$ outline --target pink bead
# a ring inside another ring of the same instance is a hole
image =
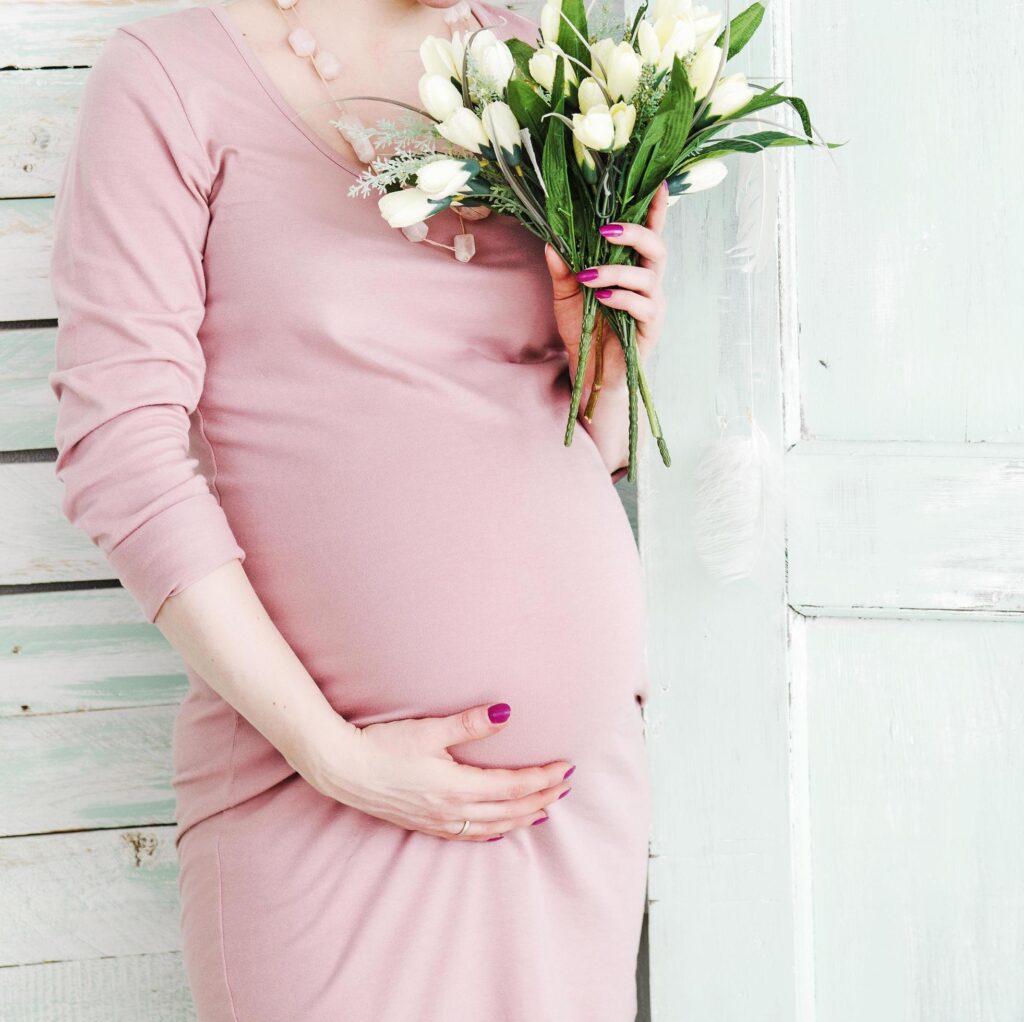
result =
[[[298,0],[276,0],[277,6],[283,10],[290,9],[294,7],[297,1]]]
[[[321,76],[325,79],[330,80],[336,78],[341,70],[341,64],[337,57],[329,51],[319,51],[314,58],[314,63]]]
[[[465,206],[453,204],[452,208],[457,210],[464,219],[473,221],[482,220],[491,214],[491,208],[485,205],[475,206]]]
[[[428,226],[425,222],[422,221],[406,226],[401,229],[406,238],[413,242],[419,242],[425,239],[428,234]]]
[[[443,19],[448,25],[452,25],[460,20],[469,18],[472,13],[471,8],[467,0],[458,0],[460,1],[443,12]]]
[[[300,27],[293,30],[288,36],[288,41],[296,55],[303,57],[311,56],[316,50],[316,41],[313,35],[304,27]]]
[[[470,234],[459,234],[454,237],[455,258],[462,262],[468,262],[475,253],[475,242],[474,237]]]

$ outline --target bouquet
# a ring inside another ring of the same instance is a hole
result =
[[[686,0],[643,0],[634,18],[598,38],[592,37],[583,0],[548,0],[541,13],[535,46],[517,38],[504,43],[488,28],[446,39],[429,36],[419,48],[425,70],[418,85],[423,108],[400,129],[387,120],[378,122],[377,137],[398,143],[393,154],[376,158],[349,192],[354,196],[378,189],[380,211],[391,226],[409,230],[450,205],[469,210],[480,205],[517,218],[524,227],[551,244],[573,272],[601,263],[624,263],[636,258],[632,248],[607,243],[596,227],[609,221],[644,223],[649,204],[664,180],[669,184],[669,201],[716,186],[728,172],[722,157],[762,152],[771,147],[819,144],[805,103],[772,87],[756,86],[741,72],[726,74],[726,63],[745,47],[762,23],[765,7],[755,2],[732,20]],[[599,309],[623,349],[629,406],[629,480],[634,480],[640,400],[665,465],[672,464],[636,344],[636,321],[626,312],[601,305],[591,288],[583,288],[583,324],[564,442],[571,445],[581,397]],[[594,375],[584,417],[592,416],[601,386],[603,332],[596,347]],[[796,113],[800,129],[763,120],[762,111],[785,104]]]

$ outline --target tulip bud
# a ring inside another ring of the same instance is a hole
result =
[[[422,75],[419,81],[419,94],[423,106],[436,121],[443,121],[464,105],[462,94],[453,84],[450,78],[439,74],[427,72]]]
[[[437,132],[449,141],[479,155],[481,146],[489,143],[488,137],[478,116],[471,110],[465,107],[461,107],[444,121],[436,125]]]
[[[451,158],[443,158],[426,163],[416,174],[416,185],[434,201],[462,193],[470,180],[476,175],[480,168],[479,162],[471,159],[462,160]]]
[[[427,72],[440,75],[446,78],[454,77],[461,81],[461,59],[457,61],[451,40],[433,36],[427,36],[420,45],[419,50],[421,60]]]
[[[628,42],[622,41],[613,49],[608,51],[608,59],[604,61],[607,74],[606,84],[614,100],[622,99],[627,101],[632,98],[639,83],[642,70],[642,59]]]
[[[661,55],[661,42],[652,24],[645,19],[641,19],[637,32],[637,40],[639,52],[645,64],[657,66]]]
[[[607,105],[607,98],[604,90],[598,80],[591,76],[584,77],[578,86],[577,101],[580,111],[585,114],[592,107],[596,105]]]
[[[738,112],[753,99],[755,91],[748,83],[744,73],[740,72],[721,79],[714,92],[707,112],[714,117],[727,117]]]
[[[379,210],[390,226],[395,228],[406,227],[424,220],[451,204],[449,198],[434,200],[418,187],[408,187],[383,194],[378,201]]]
[[[584,180],[591,184],[596,183],[598,175],[596,162],[587,147],[582,144],[574,133],[571,139],[576,160],[581,169]]]
[[[683,194],[692,194],[715,187],[727,176],[728,169],[724,161],[713,159],[705,159],[691,165],[679,173],[668,178],[669,194],[668,205],[670,206]]]
[[[521,162],[522,154],[520,127],[510,107],[505,102],[495,101],[485,105],[482,111],[481,122],[492,146],[500,146],[510,165],[515,165]]]
[[[694,90],[695,99],[699,102],[706,97],[717,78],[722,56],[722,49],[715,45],[709,45],[698,51],[688,68],[688,75],[689,81]]]
[[[508,46],[489,29],[483,29],[474,35],[470,44],[470,50],[480,76],[488,84],[499,94],[503,93],[515,68],[515,61]]]
[[[600,150],[610,150],[615,137],[615,130],[613,121],[608,107],[604,105],[594,105],[586,114],[576,113],[572,114],[573,133],[579,142],[591,149]]]
[[[561,0],[548,0],[541,9],[540,20],[540,29],[543,42],[548,45],[557,42],[561,21]]]
[[[594,76],[606,81],[612,54],[617,44],[610,38],[605,37],[590,45],[591,63],[592,72]]]
[[[657,64],[660,70],[671,68],[673,57],[678,55],[682,60],[696,49],[696,34],[691,20],[687,17],[673,19],[663,18],[655,23],[655,31],[661,45],[661,51]]]
[[[636,108],[632,105],[620,101],[611,106],[610,113],[614,128],[614,140],[611,147],[614,152],[623,148],[630,142],[630,137],[636,121]]]
[[[553,87],[557,56],[565,53],[557,45],[552,44],[537,49],[530,59],[528,65],[530,73],[534,80],[549,92]],[[575,83],[577,79],[572,64],[563,56],[565,81]]]

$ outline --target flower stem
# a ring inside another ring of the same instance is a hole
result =
[[[570,403],[570,408],[564,438],[564,446],[570,446],[572,442],[574,427],[577,420],[591,343],[591,335],[593,331],[597,301],[592,288],[584,288],[583,293],[583,311],[580,344]]]
[[[583,413],[586,421],[591,422],[603,382],[604,356],[604,334],[605,318],[602,314],[599,321],[597,342],[595,353],[595,373],[587,404]]]

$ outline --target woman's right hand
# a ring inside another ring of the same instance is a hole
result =
[[[565,779],[574,767],[563,759],[543,765],[520,768],[483,768],[456,762],[447,747],[489,737],[508,724],[508,704],[482,704],[448,716],[405,719],[355,727],[337,716],[341,729],[331,730],[306,747],[305,764],[295,764],[303,777],[324,795],[400,827],[450,840],[469,841],[494,840],[516,827],[528,826],[548,819],[544,808],[571,790]],[[457,836],[466,819],[471,821],[465,836]],[[489,710],[498,718],[492,722]]]

